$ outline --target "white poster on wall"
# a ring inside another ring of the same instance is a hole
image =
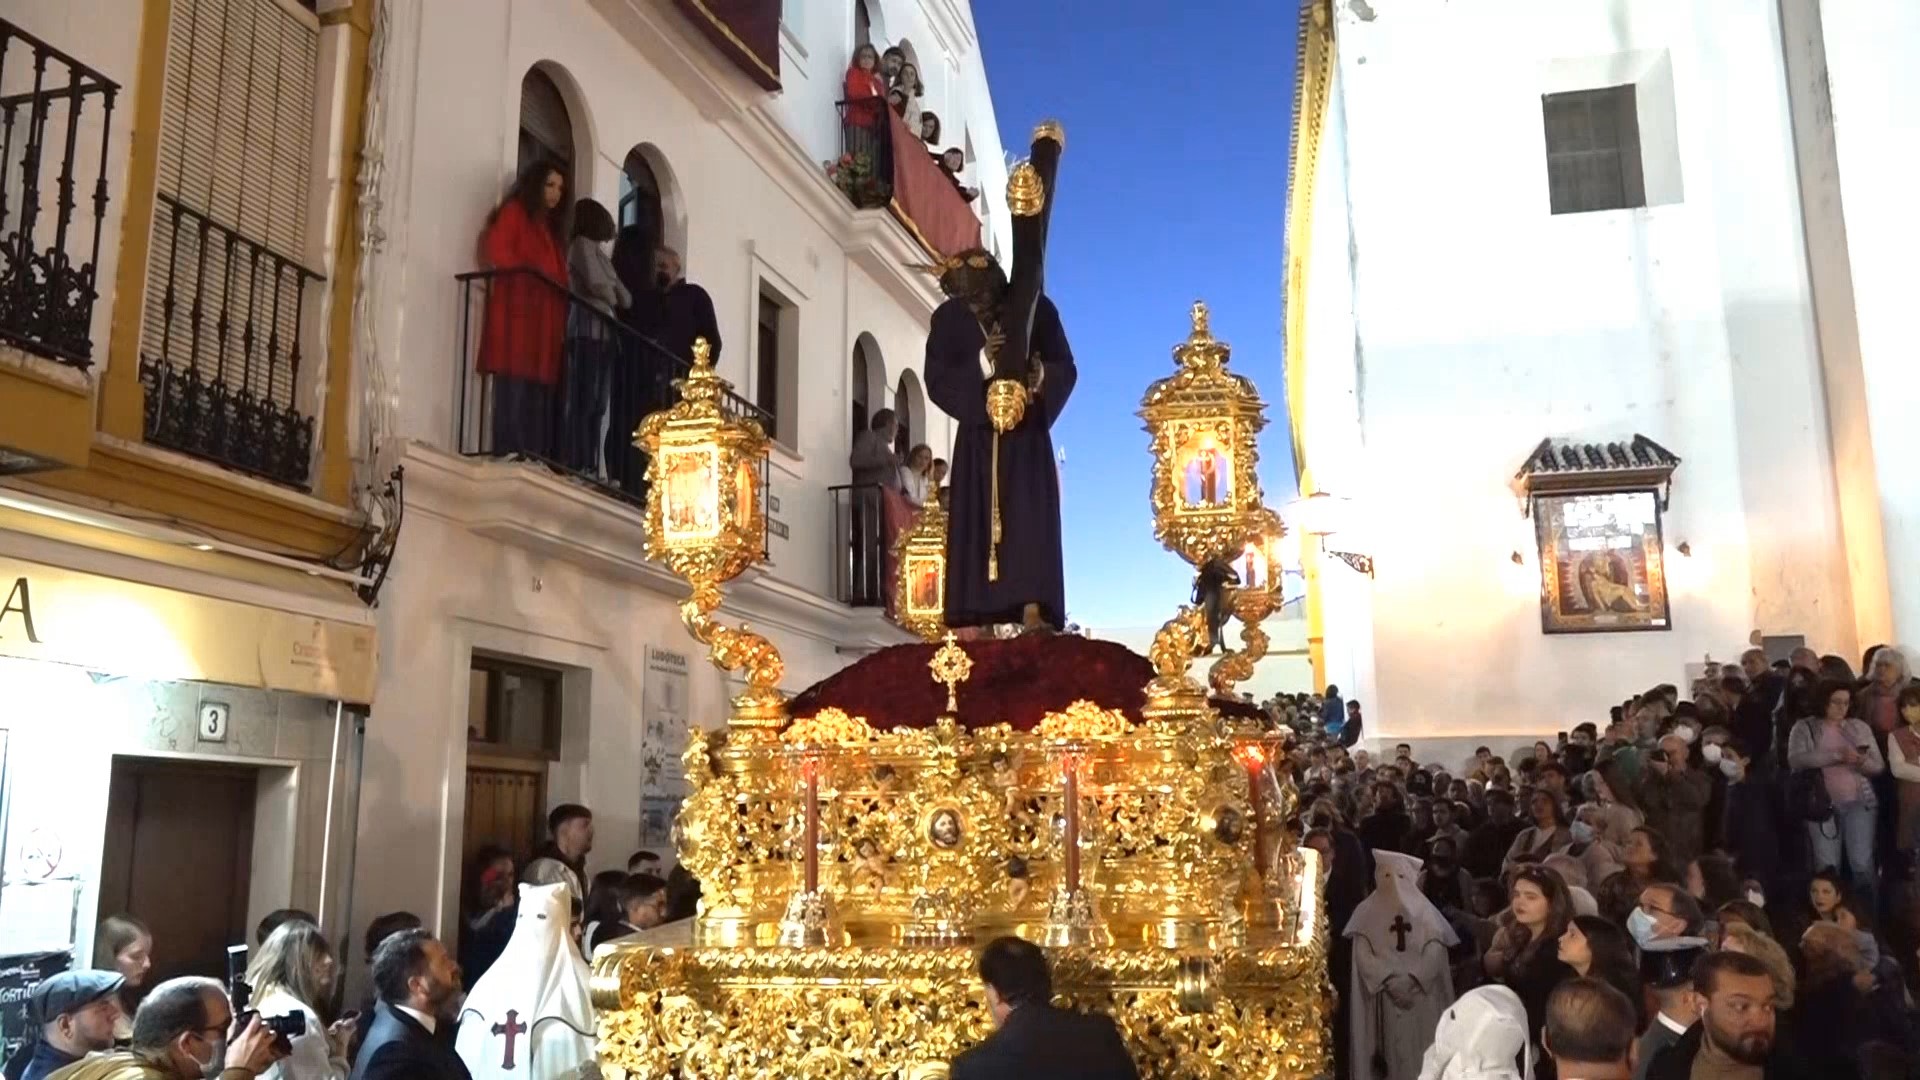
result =
[[[647,646],[642,691],[641,730],[642,795],[679,797],[684,785],[684,775],[680,760],[689,738],[689,657],[685,654]]]

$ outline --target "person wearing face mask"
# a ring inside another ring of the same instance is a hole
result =
[[[1675,863],[1683,865],[1702,850],[1704,839],[1702,815],[1711,795],[1712,785],[1708,777],[1690,762],[1690,730],[1684,723],[1659,741],[1659,754],[1646,758],[1635,798],[1645,816],[1647,825],[1665,837]]]
[[[1752,753],[1744,743],[1736,741],[1723,746],[1715,766],[1727,783],[1719,846],[1733,857],[1737,869],[1744,877],[1759,880],[1768,895],[1792,895],[1802,890],[1792,879],[1793,869],[1804,865],[1805,831],[1786,819],[1778,785],[1770,773],[1754,769]]]
[[[1732,738],[1731,730],[1722,726],[1714,726],[1705,729],[1700,736],[1694,763],[1708,778],[1711,786],[1708,801],[1702,816],[1703,832],[1703,851],[1710,847],[1715,839],[1721,835],[1725,806],[1726,780],[1718,765],[1724,754],[1724,748]]]
[[[142,1002],[133,1020],[131,1042],[128,1050],[94,1054],[51,1074],[57,1080],[252,1080],[287,1054],[283,1043],[253,1015],[237,1033],[230,1000],[221,984],[209,978],[185,977],[162,983]]]
[[[1705,914],[1698,901],[1679,886],[1660,883],[1647,886],[1642,891],[1638,905],[1628,917],[1626,929],[1642,950],[1660,942],[1683,941],[1704,945]]]

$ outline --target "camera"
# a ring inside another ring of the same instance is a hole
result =
[[[305,1014],[300,1012],[292,1012],[284,1015],[260,1018],[262,1026],[275,1034],[276,1038],[288,1040],[307,1034],[307,1023]]]

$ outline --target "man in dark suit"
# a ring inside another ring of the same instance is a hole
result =
[[[988,943],[978,962],[988,1008],[997,1030],[982,1043],[962,1053],[951,1064],[951,1080],[1137,1080],[1139,1074],[1111,1018],[1102,1014],[1085,1014],[1052,1006],[1051,977],[1044,952],[1030,942],[1009,935]]]
[[[377,1014],[352,1071],[351,1080],[470,1080],[469,1071],[453,1049],[450,1040],[438,1037],[442,1028],[447,1028],[462,985],[460,971],[442,943],[422,928],[395,933],[381,943],[375,954],[373,974],[379,998]]]

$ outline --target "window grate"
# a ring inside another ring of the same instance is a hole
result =
[[[1641,207],[1646,205],[1639,139],[1635,87],[1628,85],[1544,95],[1542,99],[1551,213],[1556,215]]]

